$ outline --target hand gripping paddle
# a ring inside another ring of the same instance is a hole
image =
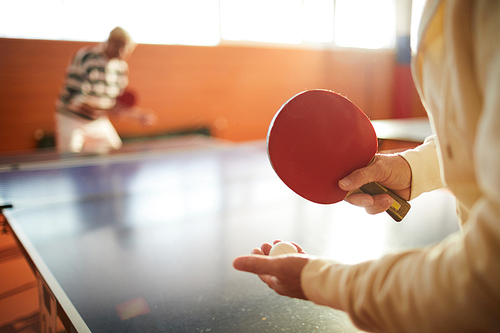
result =
[[[344,199],[348,193],[339,188],[338,182],[355,170],[367,166],[371,161],[378,149],[378,141],[373,127],[367,116],[353,103],[344,96],[328,90],[308,90],[293,97],[284,104],[274,117],[270,125],[267,137],[267,144],[269,159],[276,173],[287,186],[302,197],[315,203],[326,204],[336,203]],[[402,220],[410,208],[410,204],[390,190],[374,182],[363,185],[359,190],[371,195],[387,193],[395,200],[387,212],[397,222]]]
[[[156,123],[157,119],[155,115],[151,112],[145,109],[140,108],[136,106],[137,102],[137,95],[134,91],[127,89],[119,96],[118,96],[116,101],[118,105],[127,108],[126,114],[131,117],[140,120],[143,124],[148,125],[152,125]]]

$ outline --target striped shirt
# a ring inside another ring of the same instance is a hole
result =
[[[116,98],[121,94],[128,83],[128,66],[126,62],[116,58],[108,59],[103,50],[104,43],[96,46],[83,48],[76,53],[71,62],[67,70],[65,82],[56,105],[57,111],[66,114],[80,117],[91,120],[95,119],[88,114],[80,111],[80,105],[86,104],[96,109],[110,109],[114,107],[116,102]]]

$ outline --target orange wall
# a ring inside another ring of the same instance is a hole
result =
[[[121,136],[148,136],[198,126],[209,126],[216,137],[237,141],[265,138],[269,123],[280,106],[293,95],[305,89],[321,88],[334,90],[346,95],[373,119],[391,118],[393,108],[393,97],[394,55],[393,51],[315,50],[284,48],[266,48],[231,46],[205,47],[139,44],[129,61],[130,71],[130,87],[140,92],[139,106],[154,110],[159,120],[154,127],[144,127],[130,120],[114,120],[115,126]],[[0,152],[35,148],[34,132],[39,129],[49,132],[54,132],[54,103],[62,84],[66,67],[73,53],[88,43],[59,41],[0,39]],[[417,107],[414,116],[423,115],[423,111]]]

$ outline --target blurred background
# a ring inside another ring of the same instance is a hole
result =
[[[202,132],[214,137],[234,141],[260,140],[265,138],[270,121],[282,104],[295,94],[307,89],[330,89],[347,96],[372,119],[426,117],[412,82],[410,68],[410,33],[416,29],[423,1],[399,0],[195,0],[169,1],[89,0],[85,2],[70,0],[0,0],[0,10],[3,14],[0,23],[0,153],[34,150],[38,148],[51,149],[55,127],[54,108],[70,58],[81,47],[104,41],[113,27],[120,26],[127,30],[138,45],[128,62],[130,68],[129,87],[139,93],[138,106],[154,110],[159,120],[154,126],[145,127],[135,122],[114,119],[113,123],[123,140],[158,138],[174,133]]]

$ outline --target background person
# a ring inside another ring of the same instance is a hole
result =
[[[108,115],[124,115],[129,114],[143,123],[148,125],[153,123],[155,117],[150,114],[140,113],[137,108],[130,108],[116,100],[123,94],[128,84],[128,66],[126,61],[133,52],[135,45],[128,33],[118,26],[111,31],[106,42],[93,46],[80,49],[73,58],[68,68],[65,82],[56,106],[56,144],[58,151],[62,153],[75,152],[85,152],[103,154],[112,149],[120,149],[122,144],[121,140],[109,119]]]

